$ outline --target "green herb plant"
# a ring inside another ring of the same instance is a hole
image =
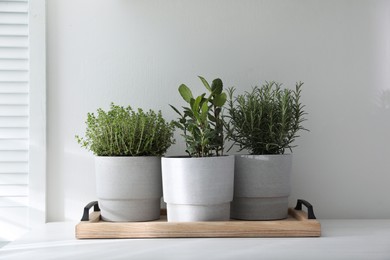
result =
[[[180,116],[178,120],[174,122],[176,127],[180,128],[183,132],[186,144],[186,152],[192,157],[200,157],[219,156],[223,155],[224,143],[224,124],[222,114],[222,108],[227,100],[227,96],[225,92],[223,92],[223,85],[222,80],[218,78],[213,80],[211,86],[209,84],[203,77],[199,76],[204,86],[208,90],[208,94],[204,93],[199,96],[194,97],[190,89],[185,84],[181,84],[178,89],[180,94],[184,100],[189,106],[183,107],[183,113],[179,112],[174,106],[170,105]]]
[[[254,87],[251,92],[245,92],[244,94],[233,97],[235,89],[230,87],[228,90],[229,100],[227,105],[228,115],[228,121],[225,125],[227,132],[227,139],[233,141],[233,145],[238,144],[240,148],[239,151],[246,149],[251,154],[261,155],[264,154],[283,154],[287,148],[292,152],[293,143],[298,136],[297,132],[301,130],[307,130],[302,126],[302,122],[306,120],[305,117],[304,107],[300,102],[302,82],[296,83],[295,90],[285,89],[281,89],[281,84],[274,82],[267,82],[260,87]]]
[[[97,116],[93,113],[88,113],[86,123],[86,128],[85,139],[76,135],[76,139],[80,145],[98,156],[162,156],[174,142],[173,135],[174,126],[172,122],[168,123],[162,116],[161,111],[155,112],[151,110],[145,112],[141,109],[134,111],[130,106],[126,107],[116,105],[112,102],[110,110],[106,112],[102,108],[97,109]]]

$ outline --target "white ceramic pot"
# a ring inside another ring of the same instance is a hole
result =
[[[119,222],[124,221],[146,221],[159,219],[160,215],[160,202],[162,195],[161,162],[161,157],[148,157],[95,157],[95,163],[97,195],[102,218],[103,220]]]
[[[287,217],[288,211],[288,198],[290,194],[290,179],[292,160],[292,154],[284,155],[235,155],[235,177],[234,198],[231,207],[231,217],[236,219],[251,220],[264,220],[283,219]]]
[[[164,200],[167,204],[167,216],[169,222],[215,221],[220,220],[230,220],[230,206],[233,196],[234,174],[234,156],[222,156],[218,157],[188,158],[190,157],[162,157],[163,193]]]

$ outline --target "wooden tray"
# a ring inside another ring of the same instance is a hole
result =
[[[288,214],[288,219],[272,221],[243,221],[239,220],[221,221],[199,222],[167,222],[166,217],[166,213],[162,210],[162,215],[160,220],[144,222],[106,222],[101,220],[99,208],[96,202],[92,202],[85,207],[82,221],[76,225],[76,238],[80,239],[97,238],[182,238],[243,237],[319,237],[321,234],[321,227],[319,221],[316,220],[311,205],[307,202],[299,199],[296,208],[289,208]],[[308,213],[302,211],[302,202],[308,209]],[[89,209],[94,206],[94,211],[89,215]]]

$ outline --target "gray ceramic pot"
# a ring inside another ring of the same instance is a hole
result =
[[[162,157],[162,163],[163,185],[164,200],[167,204],[167,213],[169,222],[213,221],[230,219],[230,206],[233,196],[234,174],[234,156],[223,156],[219,157],[190,158],[188,157]]]
[[[160,215],[160,202],[162,195],[161,162],[161,157],[95,157],[95,163],[97,195],[102,218],[104,221],[146,221],[159,219]]]
[[[264,220],[283,219],[287,217],[288,211],[288,198],[290,194],[290,177],[292,161],[292,154],[284,155],[235,155],[235,177],[234,198],[231,207],[231,217],[236,219],[251,220]]]

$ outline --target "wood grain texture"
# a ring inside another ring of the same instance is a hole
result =
[[[101,221],[99,212],[95,212],[91,213],[89,221],[83,221],[76,225],[76,238],[80,239],[93,238],[197,238],[206,237],[210,238],[215,237],[308,237],[319,237],[321,233],[320,223],[316,220],[308,220],[305,212],[289,209],[289,216],[287,219],[274,221],[242,221],[238,220],[205,222],[167,222],[166,216],[162,216],[159,220],[147,222],[109,222]]]

